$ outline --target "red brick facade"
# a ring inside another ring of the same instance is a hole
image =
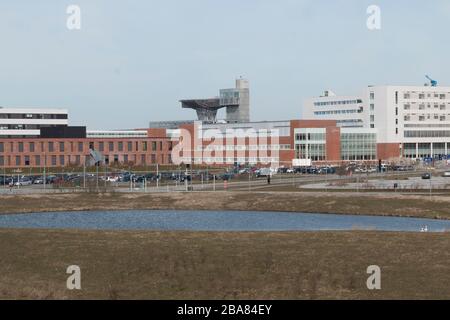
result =
[[[103,155],[109,164],[118,163],[127,163],[136,165],[165,164],[171,164],[171,155],[172,143],[166,137],[152,138],[110,138],[101,139],[97,138],[73,139],[4,139],[0,140],[0,167],[10,168],[21,167],[60,167],[72,165],[77,166],[83,166],[86,157],[89,156],[89,148],[92,146]]]
[[[82,166],[89,157],[89,150],[91,146],[103,155],[107,163],[126,163],[139,166],[157,164],[173,164],[172,151],[179,141],[171,141],[167,136],[166,129],[147,129],[147,137],[140,138],[93,138],[71,139],[54,139],[32,138],[26,139],[0,139],[0,167],[8,168],[27,167],[45,167]],[[212,157],[223,158],[224,162],[216,164],[221,165],[237,162],[241,159],[258,158],[264,157],[268,158],[277,157],[280,166],[291,166],[296,154],[295,149],[295,128],[326,128],[326,161],[330,163],[337,163],[341,161],[341,131],[335,120],[291,120],[290,125],[290,133],[286,133],[272,142],[270,138],[234,138],[230,139],[220,138],[215,144],[237,147],[218,151],[214,150],[205,152],[206,147],[214,143],[207,139],[198,140],[196,145],[194,139],[200,139],[194,135],[196,131],[193,123],[180,126],[180,128],[189,131],[191,149],[185,149],[179,156],[184,157],[191,156],[193,160],[207,156]],[[377,144],[377,158],[385,160],[400,156],[400,148],[398,143]],[[267,149],[262,148],[254,149],[254,145],[265,145]],[[272,149],[273,145],[279,145],[279,150]],[[197,145],[203,148],[193,148]]]
[[[387,160],[391,158],[396,158],[400,157],[400,144],[398,143],[381,143],[377,144],[377,154],[379,159]]]

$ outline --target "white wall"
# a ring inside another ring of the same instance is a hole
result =
[[[310,98],[304,101],[303,112],[303,119],[326,120],[338,120],[338,126],[346,127],[347,126],[355,126],[364,127],[364,112],[360,113],[359,111],[361,107],[364,108],[364,104],[360,103],[329,105],[316,106],[315,103],[324,103],[338,101],[355,101],[362,100],[362,96],[340,96],[333,95],[329,96],[326,96]],[[318,112],[337,112],[330,114],[315,114]],[[350,121],[344,123],[343,120]],[[352,113],[348,113],[348,111],[352,111]]]

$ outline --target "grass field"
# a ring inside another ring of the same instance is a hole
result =
[[[423,233],[398,233],[363,231],[335,232],[245,232],[227,233],[187,232],[103,231],[0,229],[0,299],[327,299],[450,299],[450,233],[433,234]],[[158,209],[298,211],[311,212],[408,216],[450,219],[450,197],[409,195],[378,193],[360,193],[290,192],[279,190],[260,192],[219,192],[152,194],[126,194],[122,193],[90,194],[14,195],[1,196],[1,213],[80,210]],[[82,291],[70,291],[66,289],[66,268],[70,265],[80,265],[82,273]],[[369,291],[366,286],[368,265],[379,265],[382,271],[382,291]]]
[[[427,234],[369,232],[235,233],[131,232],[21,230],[0,230],[0,240],[2,247],[0,254],[0,299],[78,299],[82,298],[119,299],[359,299],[450,299],[450,238],[448,234]],[[81,269],[81,291],[70,291],[66,289],[66,268],[70,265],[79,265]],[[376,264],[381,268],[382,290],[370,291],[366,288],[367,266]]]
[[[251,192],[244,191],[173,193],[150,194],[138,193],[131,194],[125,193],[90,193],[15,195],[6,195],[0,196],[1,205],[0,213],[21,213],[47,211],[101,210],[138,209],[231,210],[283,211],[296,212],[325,213],[356,214],[420,217],[446,219],[450,219],[450,196],[440,195],[430,196],[392,193],[306,192],[292,192],[287,191],[277,191]]]

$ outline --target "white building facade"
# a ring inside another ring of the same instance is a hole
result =
[[[303,118],[307,119],[328,120],[336,120],[339,127],[347,127],[360,128],[364,127],[364,106],[362,96],[337,96],[333,91],[325,91],[323,96],[307,99],[304,103]]]
[[[419,159],[430,158],[439,159],[446,158],[450,153],[450,87],[436,86],[388,86],[369,86],[358,96],[354,97],[331,95],[308,99],[304,103],[304,117],[310,119],[336,119],[340,127],[360,127],[352,125],[355,120],[360,121],[362,127],[369,129],[377,129],[377,143],[378,155],[381,159],[396,158],[404,158]],[[352,104],[352,100],[358,103]],[[359,110],[356,114],[354,110]]]
[[[0,138],[31,138],[40,136],[40,127],[45,127],[68,126],[68,111],[64,109],[15,108],[4,108],[0,107]]]
[[[449,154],[450,146],[450,87],[412,86],[376,86],[367,88],[364,100],[368,102],[365,111],[368,115],[366,126],[378,128],[378,143],[387,145],[392,144],[398,144],[400,156],[407,158],[440,158]]]

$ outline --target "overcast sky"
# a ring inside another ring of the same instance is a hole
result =
[[[195,119],[195,112],[180,109],[179,99],[217,96],[219,88],[233,87],[235,78],[242,76],[251,80],[251,120],[276,120],[300,118],[303,98],[320,95],[325,88],[340,94],[356,94],[368,84],[423,84],[428,73],[441,84],[450,85],[450,0],[419,1],[415,0],[381,1],[347,0],[336,1],[320,0],[133,0],[125,1],[103,0],[46,0],[34,1],[0,1],[0,107],[49,107],[68,108],[72,125],[86,125],[91,129],[113,129],[147,127],[150,120]],[[371,31],[366,28],[367,6],[377,4],[381,9],[381,30]],[[68,30],[66,7],[73,3],[81,8],[81,30]]]

